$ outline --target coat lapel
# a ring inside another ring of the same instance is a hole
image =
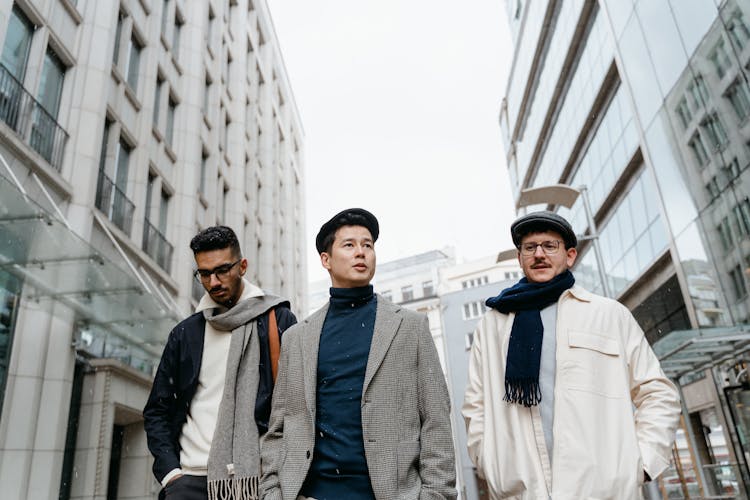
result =
[[[365,394],[370,382],[380,366],[386,354],[402,320],[401,314],[399,314],[400,306],[397,306],[378,295],[374,330],[367,364],[363,389],[363,394]]]
[[[305,320],[305,327],[302,342],[302,349],[304,381],[305,395],[308,409],[312,414],[316,407],[317,373],[319,342],[322,329],[329,306],[326,304],[321,308]]]

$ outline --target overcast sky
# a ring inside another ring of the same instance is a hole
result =
[[[514,218],[498,120],[498,115],[513,52],[502,0],[471,0],[459,3],[442,0],[391,0],[369,1],[341,0],[267,0],[269,5],[305,133],[306,218],[310,280],[325,278],[314,247],[314,238],[321,224],[343,208],[358,206],[372,211],[380,221],[381,234],[376,246],[379,263],[450,245],[455,246],[459,261],[486,256],[510,246],[509,225]]]

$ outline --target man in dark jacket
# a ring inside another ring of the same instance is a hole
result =
[[[200,232],[190,243],[197,266],[195,276],[206,290],[195,313],[177,325],[169,335],[144,412],[144,424],[149,448],[155,459],[153,469],[156,478],[163,486],[160,498],[186,499],[231,498],[236,500],[257,498],[257,485],[260,472],[259,438],[267,431],[275,373],[270,346],[296,320],[285,299],[268,294],[243,278],[249,263],[242,256],[236,235],[228,226],[215,226]]]

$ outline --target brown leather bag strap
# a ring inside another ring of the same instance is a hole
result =
[[[272,376],[274,384],[276,383],[278,368],[278,364],[280,353],[280,340],[274,308],[269,311],[268,332],[268,338],[272,372]]]

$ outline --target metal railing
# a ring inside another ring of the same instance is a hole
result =
[[[55,119],[23,86],[10,72],[4,65],[0,64],[0,119],[16,132],[21,138],[25,142],[38,153],[57,171],[61,170],[65,147],[69,134],[57,123]]]
[[[123,191],[118,187],[112,181],[104,172],[100,170],[97,186],[97,190],[95,203],[97,208],[103,212],[112,222],[129,236],[131,231],[135,205],[127,197]]]
[[[150,223],[148,219],[145,219],[142,245],[142,249],[151,257],[155,260],[157,264],[161,267],[169,274],[171,270],[171,264],[173,252],[173,246],[169,243],[165,237],[154,225]]]

